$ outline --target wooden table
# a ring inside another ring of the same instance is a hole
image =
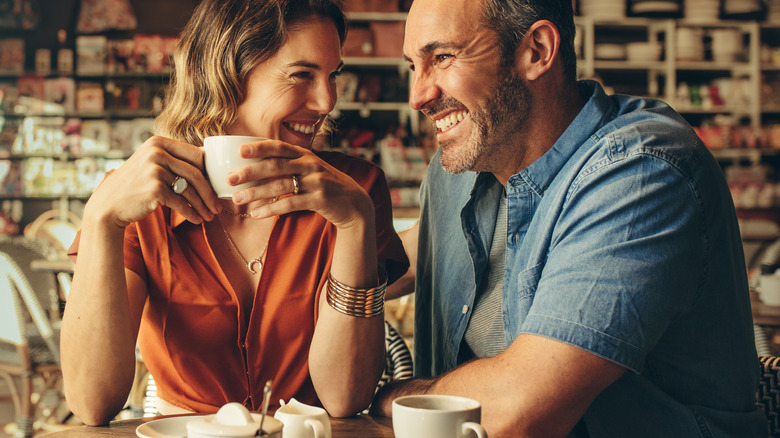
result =
[[[361,415],[356,417],[346,418],[331,418],[332,438],[394,438],[392,427],[392,420],[389,418]],[[135,430],[139,425],[163,417],[149,417],[129,420],[115,421],[106,426],[95,427],[85,426],[76,427],[46,435],[47,438],[90,437],[107,436],[112,437],[136,437]]]

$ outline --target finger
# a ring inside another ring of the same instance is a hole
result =
[[[160,136],[155,136],[146,141],[149,145],[160,148],[170,155],[179,159],[199,169],[204,169],[204,156],[202,148],[191,144]]]
[[[188,221],[199,224],[204,221],[204,216],[194,207],[190,203],[183,195],[188,192],[195,192],[189,185],[181,195],[177,195],[165,181],[161,181],[162,188],[160,190],[161,194],[160,196],[162,204],[178,212],[188,220]],[[175,176],[171,175],[170,179],[172,183]],[[212,215],[206,209],[207,215]]]
[[[196,191],[189,185],[178,195],[183,198],[184,198],[189,206],[196,211],[198,215],[208,221],[213,220],[215,213],[210,210],[205,204],[203,200]]]
[[[276,201],[263,204],[253,208],[248,212],[253,218],[260,219],[271,217],[277,215],[283,215],[294,211],[307,210],[311,210],[309,203],[311,201],[301,196],[295,196],[287,195],[279,197]]]
[[[263,181],[259,184],[234,193],[232,199],[234,203],[238,205],[245,204],[259,200],[271,200],[292,192],[288,188],[291,184],[288,177],[281,177]]]
[[[241,156],[244,158],[258,158],[262,159],[273,158],[297,158],[309,151],[307,149],[278,140],[260,140],[242,145],[240,149]]]
[[[221,211],[221,205],[217,196],[210,183],[199,169],[186,162],[172,156],[165,164],[168,169],[172,174],[171,181],[177,176],[183,178],[188,181],[188,186],[184,193],[187,193],[186,199],[201,212],[204,217],[208,217],[210,215],[203,210],[210,210],[210,213],[217,214]]]

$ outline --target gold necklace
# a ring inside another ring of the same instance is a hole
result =
[[[222,229],[226,236],[231,247],[239,256],[246,265],[249,270],[252,274],[256,274],[262,270],[264,265],[263,258],[267,250],[269,242],[267,241],[261,253],[256,257],[248,261],[241,253],[237,247],[231,236],[225,227],[221,220],[217,219]],[[255,265],[258,265],[257,269],[255,269]]]

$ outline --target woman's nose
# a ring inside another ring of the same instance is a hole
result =
[[[309,101],[308,108],[321,114],[327,114],[331,112],[335,106],[337,97],[336,96],[337,93],[335,81],[330,80],[326,81],[318,81],[318,84],[312,90]]]

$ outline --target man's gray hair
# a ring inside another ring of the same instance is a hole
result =
[[[559,50],[559,57],[568,78],[575,80],[577,75],[576,56],[574,45],[575,27],[573,19],[574,12],[571,0],[485,0],[482,17],[484,26],[496,32],[501,53],[503,63],[508,64],[513,63],[515,50],[529,28],[534,23],[540,20],[548,20],[556,26],[561,37],[561,42]]]

